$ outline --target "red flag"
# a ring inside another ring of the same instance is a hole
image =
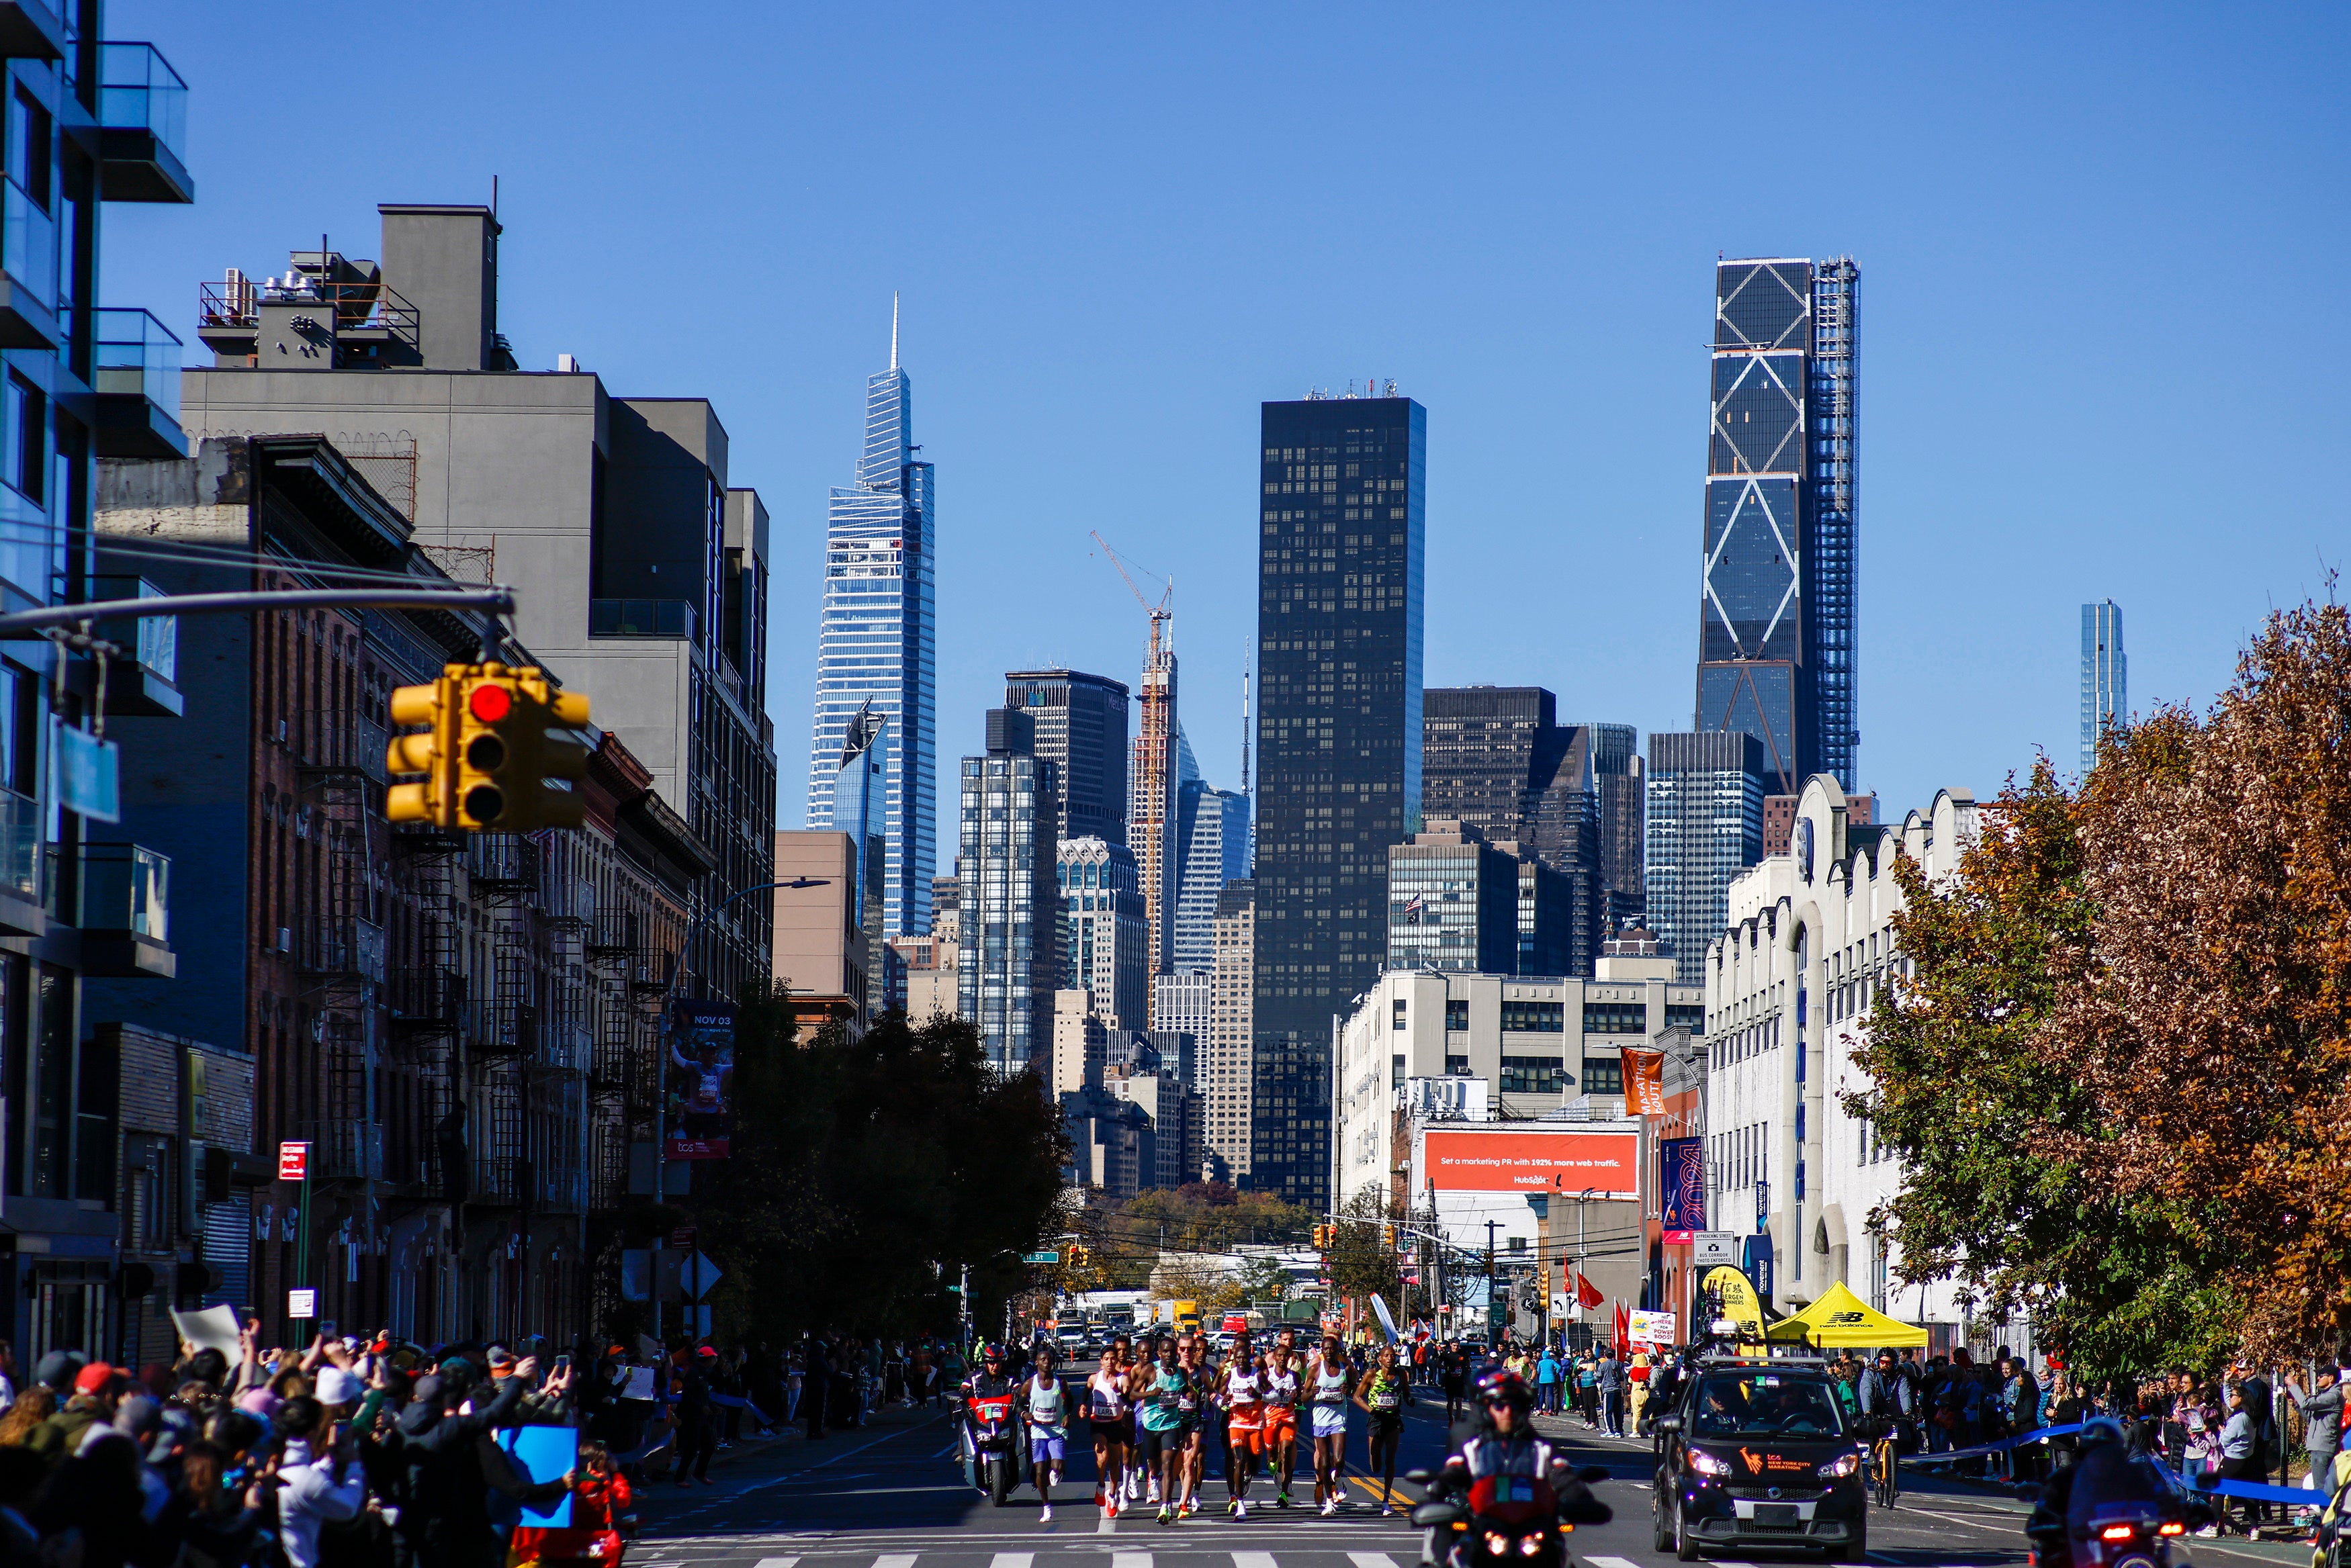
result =
[[[1628,1357],[1630,1345],[1629,1322],[1625,1306],[1619,1302],[1614,1310],[1614,1338],[1619,1358]]]
[[[1577,1299],[1579,1306],[1587,1310],[1603,1305],[1605,1299],[1602,1293],[1585,1277],[1579,1271],[1576,1274]]]

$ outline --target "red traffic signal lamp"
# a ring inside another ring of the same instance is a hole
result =
[[[547,779],[577,780],[584,772],[588,750],[576,742],[549,733],[550,725],[575,728],[589,722],[588,699],[555,689],[538,667],[509,667],[495,662],[446,665],[442,679],[430,686],[398,689],[392,699],[393,722],[426,725],[423,732],[400,735],[391,744],[386,762],[393,773],[426,774],[423,783],[393,785],[386,805],[391,821],[428,821],[439,826],[471,831],[522,832],[581,824],[584,804],[575,791],[548,788]]]

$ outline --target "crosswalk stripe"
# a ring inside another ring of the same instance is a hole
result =
[[[1231,1554],[1235,1568],[1276,1568],[1275,1559],[1271,1553],[1261,1552],[1236,1552]]]
[[[1113,1552],[1113,1568],[1152,1568],[1153,1553],[1146,1552]]]
[[[1606,1556],[1595,1556],[1586,1560],[1595,1568],[1641,1568],[1641,1565],[1623,1557]]]
[[[992,1557],[990,1568],[1030,1568],[1034,1561],[1034,1554],[1029,1552],[998,1552]]]
[[[783,1556],[781,1557],[766,1557],[758,1560],[755,1568],[793,1568],[801,1560],[797,1556]]]
[[[1348,1554],[1353,1568],[1398,1568],[1395,1559],[1386,1553],[1365,1552],[1354,1552]],[[1604,1568],[1619,1568],[1614,1561],[1594,1559],[1594,1562],[1604,1563]],[[1625,1563],[1622,1568],[1636,1568],[1634,1564]]]
[[[918,1553],[885,1554],[877,1556],[872,1568],[914,1568]]]

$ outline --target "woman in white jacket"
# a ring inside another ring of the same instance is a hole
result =
[[[277,1469],[279,1534],[288,1568],[318,1568],[319,1528],[326,1522],[354,1519],[366,1501],[365,1480],[348,1431],[337,1444],[332,1413],[315,1397],[301,1396],[287,1400],[275,1414],[274,1423],[286,1439]]]

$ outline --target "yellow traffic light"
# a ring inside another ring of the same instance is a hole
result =
[[[1384,1227],[1384,1239],[1386,1249],[1392,1251],[1395,1250],[1398,1239],[1397,1227],[1391,1222]]]
[[[573,781],[583,775],[589,751],[579,742],[548,733],[550,725],[576,728],[588,722],[588,699],[554,689],[539,668],[489,663],[448,665],[435,685],[398,689],[391,702],[393,723],[427,725],[423,732],[400,735],[391,743],[386,763],[393,773],[427,774],[424,783],[395,785],[388,795],[387,813],[392,821],[421,821],[473,831],[525,832],[549,826],[579,826],[585,805],[576,791],[549,789],[544,780]]]
[[[397,688],[391,694],[388,715],[395,726],[426,725],[422,732],[395,735],[388,745],[386,763],[390,774],[425,774],[423,781],[393,784],[387,792],[386,815],[391,822],[426,822],[444,828],[455,825],[455,731],[457,680],[445,670],[443,678],[432,684]]]

